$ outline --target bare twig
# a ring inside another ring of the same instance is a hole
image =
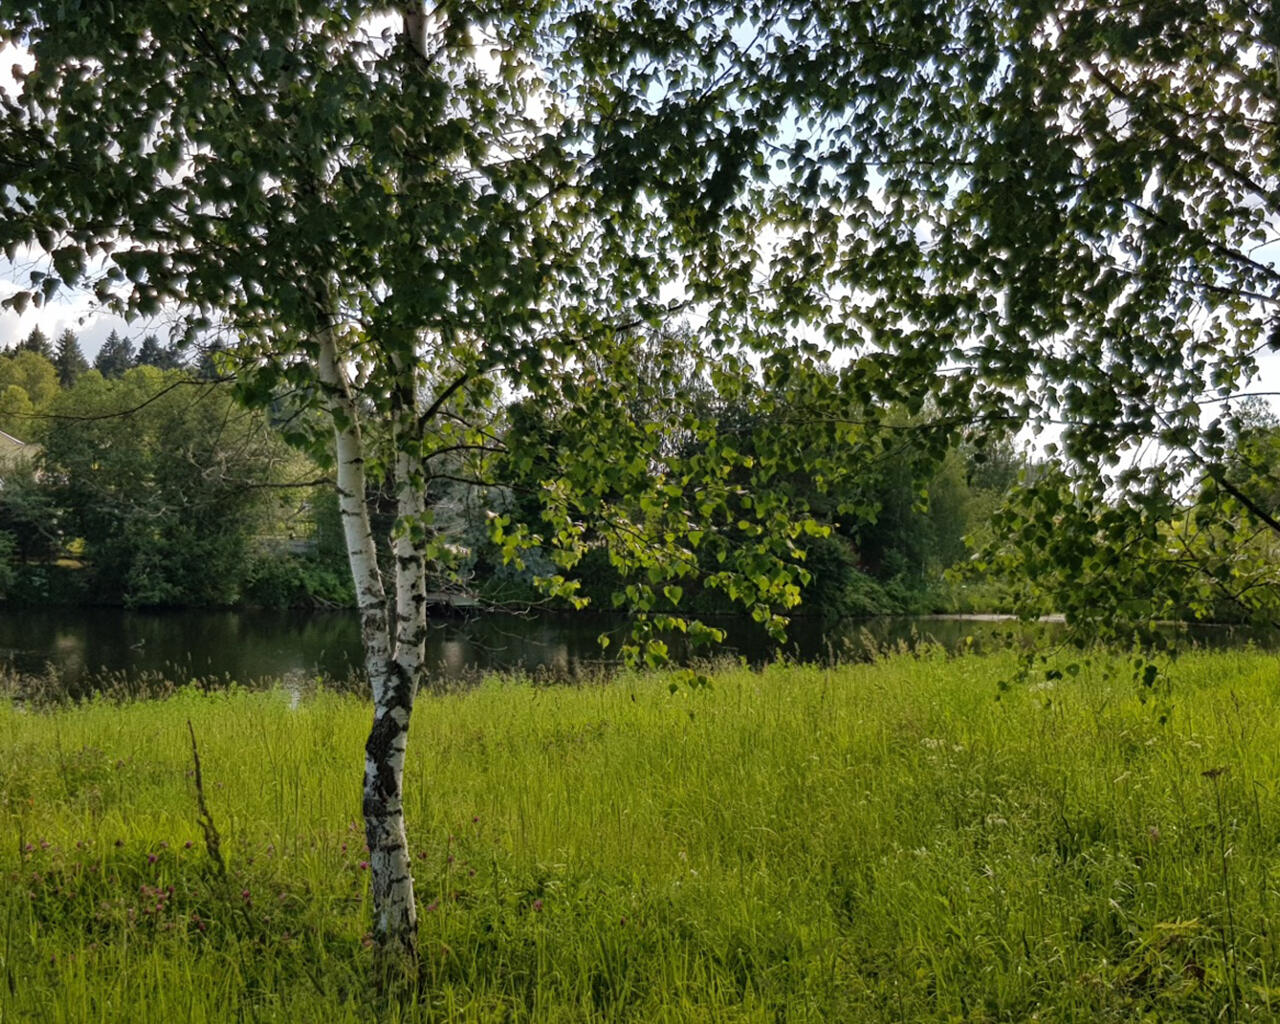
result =
[[[203,788],[201,767],[195,733],[189,718],[187,724],[191,739],[194,767],[194,779],[196,791],[198,811],[198,820],[204,834],[206,848],[220,878],[226,878],[226,865],[220,849],[220,836],[206,803]]]

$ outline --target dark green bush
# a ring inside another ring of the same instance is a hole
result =
[[[355,603],[353,583],[345,565],[331,563],[311,556],[282,554],[261,556],[251,563],[243,588],[243,603],[260,607],[282,608],[293,607],[352,607]]]

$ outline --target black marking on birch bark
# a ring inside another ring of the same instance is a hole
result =
[[[390,755],[394,749],[396,740],[407,728],[397,722],[390,709],[375,718],[366,747],[366,752],[376,773],[380,794],[393,798],[399,796],[399,784],[394,767],[390,762]]]
[[[393,697],[390,707],[398,707],[404,710],[406,714],[406,723],[402,730],[407,732],[408,716],[411,712],[415,690],[413,679],[404,665],[398,661],[393,661],[390,667],[390,673],[396,680]]]
[[[383,834],[389,830],[386,801],[370,791],[370,787],[366,785],[362,809],[365,819],[365,827],[366,843],[371,851],[377,850]],[[381,878],[375,862],[375,869],[372,876],[373,889],[375,897],[375,906],[381,903],[380,895],[386,891],[385,880]]]
[[[361,610],[361,633],[366,652],[384,647],[383,642],[386,632],[386,621],[380,597],[371,588],[363,593],[364,601]],[[370,675],[381,674],[370,671]]]

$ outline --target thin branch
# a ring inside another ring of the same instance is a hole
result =
[[[1155,126],[1186,155],[1204,160],[1209,165],[1269,205],[1274,198],[1271,192],[1235,167],[1202,150],[1182,134],[1177,123],[1168,117],[1159,118]],[[1091,72],[1095,79],[1117,98],[1133,106],[1139,105],[1133,96],[1095,63],[1084,61],[1084,66]]]
[[[431,419],[441,410],[443,406],[456,392],[467,384],[472,378],[471,372],[466,372],[457,378],[438,394],[429,407],[419,416],[418,421],[419,429],[424,428]]]
[[[194,386],[205,387],[211,390],[213,386],[233,381],[235,377],[221,377],[208,380],[185,379],[172,382],[143,401],[132,407],[107,413],[88,415],[65,414],[44,412],[38,413],[21,413],[11,414],[33,419],[81,422],[90,422],[125,417],[133,414],[148,406],[177,388],[184,386]]]
[[[238,482],[236,486],[245,489],[273,489],[277,490],[294,489],[304,489],[322,486],[332,486],[336,482],[332,476],[325,476],[314,479],[288,482],[277,482],[261,481],[257,482],[247,481]]]
[[[509,450],[504,446],[477,444],[460,443],[435,449],[423,456],[423,461],[425,462],[440,456],[456,452],[469,451],[486,452],[496,454],[504,454]]]
[[[1210,478],[1220,487],[1243,504],[1251,513],[1268,526],[1278,535],[1280,535],[1280,521],[1265,510],[1226,477],[1225,472],[1216,467],[1210,471]]]

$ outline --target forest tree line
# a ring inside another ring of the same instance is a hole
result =
[[[246,409],[208,352],[193,360],[149,334],[137,345],[113,332],[90,365],[71,330],[51,341],[38,329],[0,355],[0,429],[29,444],[36,454],[0,464],[0,598],[30,604],[100,604],[136,607],[350,607],[354,602],[326,445],[299,446],[298,409],[279,404]],[[836,485],[793,481],[828,532],[801,538],[807,580],[799,613],[834,621],[883,613],[1057,611],[1066,592],[1095,594],[1099,605],[1156,607],[1167,618],[1276,621],[1274,538],[1263,517],[1280,517],[1280,422],[1263,402],[1242,411],[1223,480],[1187,485],[1183,512],[1165,524],[1111,537],[1121,519],[1105,499],[1081,509],[1079,495],[1051,457],[1031,464],[1008,437],[992,436],[936,451],[927,440],[927,417],[892,408],[883,414],[888,439],[870,454],[844,453],[857,466]],[[442,477],[431,482],[429,503],[442,554],[431,574],[430,589],[515,608],[549,603],[535,581],[557,570],[550,557],[534,548],[515,563],[490,536],[496,512],[535,532],[540,528],[539,480],[551,472],[559,425],[528,403],[512,402],[494,412],[491,429],[538,436],[548,458],[539,464],[500,464],[501,486],[478,488]],[[749,451],[755,431],[788,432],[787,420],[743,402],[706,411],[707,418]],[[608,609],[626,581],[599,544],[575,567],[582,593],[596,609]],[[372,515],[389,523],[395,516],[390,486],[374,477],[366,496]],[[701,614],[730,611],[727,600],[693,583],[686,598]],[[1016,525],[1029,517],[1054,523],[1055,536],[1027,540]],[[692,444],[668,423],[671,446]],[[703,573],[714,571],[714,553],[705,551]]]
[[[150,334],[137,345],[113,332],[90,365],[69,329],[52,342],[38,329],[0,355],[0,429],[32,446],[34,456],[7,461],[0,473],[0,590],[6,600],[34,604],[104,604],[136,607],[351,606],[353,599],[327,453],[298,447],[298,410],[282,405],[245,409],[208,354],[194,361]],[[933,454],[917,440],[903,411],[899,439],[866,459],[841,490],[797,480],[829,532],[803,538],[808,581],[801,611],[830,621],[872,614],[1009,608],[1007,587],[953,582],[946,571],[970,558],[965,538],[984,543],[992,516],[1025,463],[1008,439]],[[495,510],[537,529],[536,481],[548,466],[503,466],[505,485],[481,490],[434,480],[430,500],[436,529],[448,539],[449,564],[435,565],[431,585],[436,592],[465,592],[500,605],[523,606],[546,600],[533,581],[554,567],[534,549],[513,565],[489,536]],[[609,609],[611,595],[625,584],[603,546],[590,550],[576,573],[594,607]],[[494,414],[494,430],[542,431],[547,452],[554,448],[557,425],[514,401]],[[742,406],[708,411],[747,447],[754,432],[789,429]],[[374,479],[366,496],[374,515],[394,516],[390,490]],[[710,613],[730,610],[720,595],[691,590],[691,606]]]

